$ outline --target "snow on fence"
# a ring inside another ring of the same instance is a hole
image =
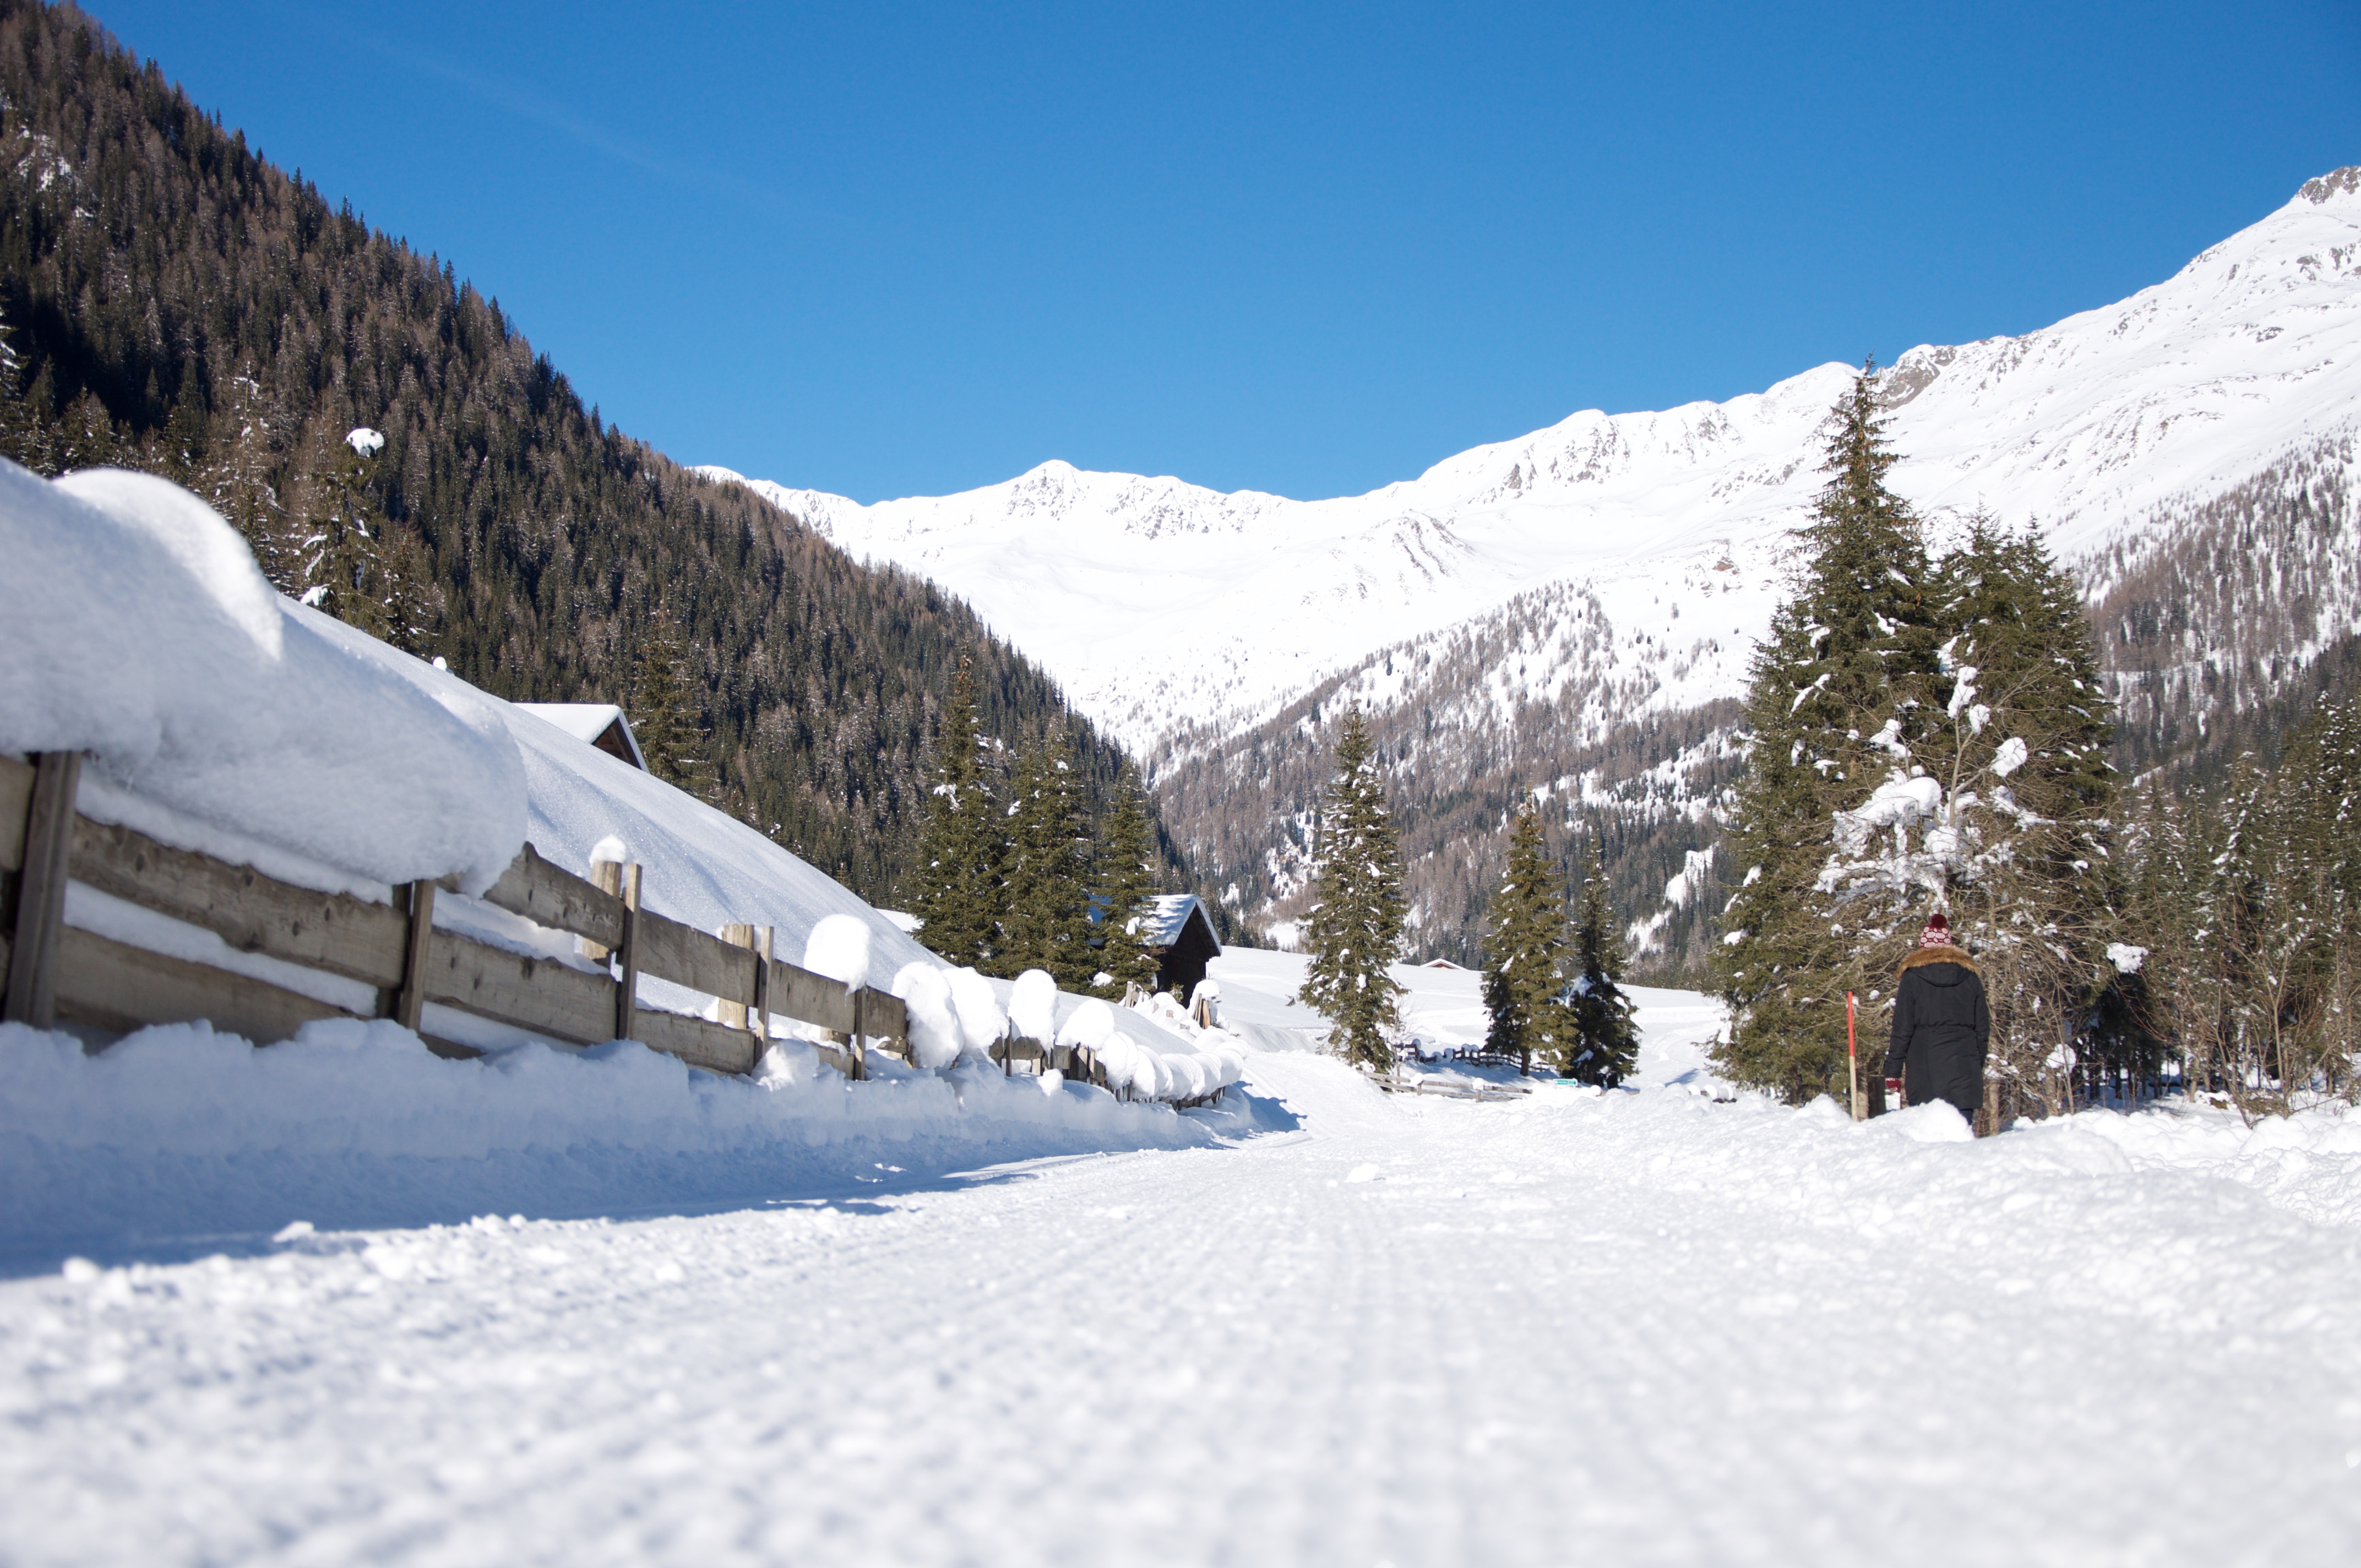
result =
[[[873,1047],[912,1059],[907,1010],[902,998],[865,986],[854,987],[770,956],[771,928],[737,923],[718,937],[642,906],[640,866],[602,862],[589,882],[543,860],[530,842],[479,901],[545,932],[577,938],[593,967],[578,967],[550,952],[514,952],[436,919],[437,894],[454,893],[454,878],[397,885],[390,905],[293,885],[200,852],[169,846],[127,827],[95,822],[74,810],[81,755],[47,751],[28,764],[0,754],[0,970],[7,978],[3,1018],[46,1028],[58,1022],[109,1032],[202,1019],[262,1045],[284,1040],[315,1019],[389,1017],[419,1033],[439,1055],[474,1057],[477,1048],[420,1029],[428,1003],[550,1039],[586,1046],[628,1037],[716,1073],[748,1074],[760,1065],[774,1015],[829,1032],[817,1047],[848,1078],[865,1079]],[[65,923],[68,883],[216,937],[225,948],[372,989],[375,1005],[367,1012],[263,979]],[[1023,1059],[1108,1087],[1108,1074],[1090,1048],[1010,1038],[992,1051],[1007,1071]],[[715,1019],[641,1006],[637,981],[645,973],[716,998]]]

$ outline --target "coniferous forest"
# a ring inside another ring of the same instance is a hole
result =
[[[1909,510],[1883,482],[1896,455],[1885,443],[1871,371],[1838,408],[1803,577],[1756,655],[1747,711],[1749,751],[1726,841],[1737,885],[1721,912],[1715,975],[1732,1017],[1717,1061],[1732,1078],[1793,1100],[1847,1092],[1847,995],[1879,1026],[1920,923],[1938,909],[1982,968],[1993,1020],[1984,1114],[1991,1124],[2184,1090],[2222,1098],[2250,1116],[2312,1093],[2350,1094],[2361,990],[2361,702],[2331,699],[2294,728],[2273,758],[2245,751],[2210,784],[2203,769],[2156,767],[2134,786],[2108,761],[2115,726],[2082,596],[2037,540],[1976,525],[1961,546],[1932,561]],[[1872,1104],[1883,1098],[1873,1070],[1865,1086]]]
[[[188,486],[241,528],[274,581],[511,700],[618,701],[644,727],[657,767],[877,902],[894,902],[917,852],[922,773],[955,665],[972,660],[977,722],[1015,747],[1056,734],[1093,815],[1110,799],[1122,758],[1064,705],[1056,685],[939,588],[895,570],[868,568],[744,491],[703,481],[607,422],[448,259],[418,253],[273,164],[76,9],[0,0],[0,451],[45,475],[105,464],[148,469]]]

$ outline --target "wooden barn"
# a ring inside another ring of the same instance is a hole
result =
[[[1192,894],[1159,894],[1154,900],[1155,915],[1148,927],[1139,933],[1145,948],[1158,960],[1158,990],[1176,992],[1184,1004],[1191,1001],[1197,984],[1205,978],[1209,962],[1222,952],[1208,913],[1201,899]]]
[[[617,705],[588,703],[519,703],[514,706],[642,772],[648,769],[623,712]]]

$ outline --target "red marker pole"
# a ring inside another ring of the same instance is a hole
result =
[[[1857,1050],[1855,1017],[1857,1005],[1855,994],[1849,991],[1847,995],[1848,1052],[1852,1102],[1851,1108],[1853,1119],[1857,1121],[1865,1119],[1865,1109]]]

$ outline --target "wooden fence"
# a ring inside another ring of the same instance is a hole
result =
[[[767,1047],[768,1018],[778,1014],[829,1032],[817,1048],[849,1079],[865,1080],[873,1048],[911,1059],[904,1001],[869,987],[854,988],[772,957],[772,927],[732,923],[718,937],[642,906],[640,865],[598,864],[590,882],[546,862],[529,842],[481,901],[550,931],[580,938],[586,957],[609,964],[606,974],[504,949],[434,922],[437,894],[452,892],[452,879],[397,885],[390,905],[293,885],[207,855],[166,845],[128,828],[95,823],[74,811],[80,754],[50,751],[26,762],[0,754],[0,1019],[47,1027],[59,1022],[117,1034],[150,1025],[203,1020],[261,1045],[281,1042],[315,1019],[389,1017],[417,1032],[437,1054],[467,1058],[481,1052],[420,1028],[430,1002],[564,1043],[586,1046],[628,1037],[719,1074],[751,1073]],[[215,935],[229,948],[373,987],[376,1003],[366,1014],[252,976],[149,950],[64,924],[65,890],[69,880]],[[1093,1051],[1009,1036],[990,1048],[1004,1072],[1051,1070],[1107,1089],[1109,1077]],[[653,975],[719,1000],[719,1022],[640,1005],[641,975]],[[1179,1108],[1219,1100],[1219,1090]]]
[[[219,936],[226,946],[375,988],[373,1014],[418,1028],[429,1001],[562,1042],[588,1045],[627,1036],[719,1073],[746,1073],[761,1059],[772,1014],[831,1030],[837,1040],[820,1047],[850,1077],[863,1078],[872,1047],[906,1055],[906,1014],[901,999],[869,988],[852,988],[769,956],[770,928],[733,926],[726,940],[641,906],[639,866],[599,866],[605,887],[549,864],[528,844],[482,901],[549,930],[581,937],[590,958],[609,958],[610,973],[589,972],[553,958],[522,956],[434,923],[438,883],[402,884],[390,905],[291,885],[210,856],[165,845],[130,828],[94,823],[72,809],[81,757],[44,752],[28,763],[0,756],[0,970],[7,978],[3,1018],[45,1027],[59,1022],[109,1031],[200,1019],[262,1044],[283,1041],[308,1021],[364,1014],[260,979],[148,950],[64,925],[64,894],[69,880]],[[721,1000],[722,1023],[639,1005],[637,981],[649,973]],[[424,1035],[441,1055],[476,1056],[474,1048]]]

